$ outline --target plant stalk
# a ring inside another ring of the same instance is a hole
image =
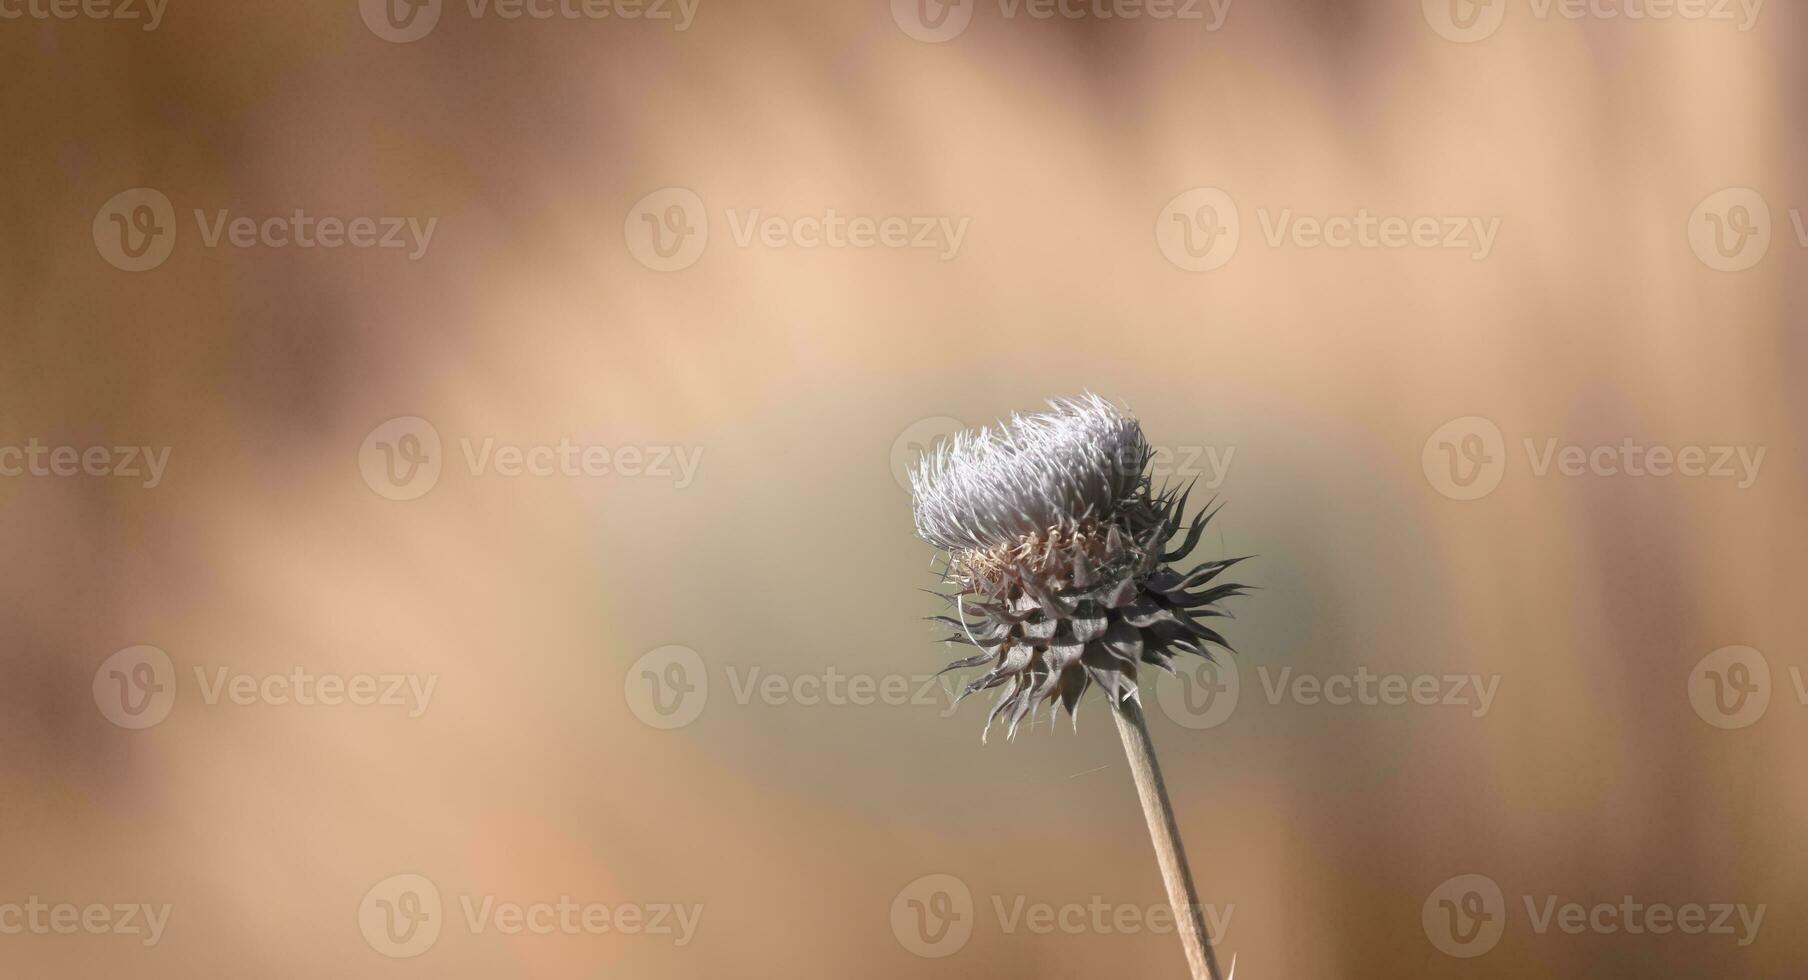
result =
[[[1147,823],[1170,904],[1174,911],[1178,929],[1193,980],[1222,980],[1205,927],[1201,908],[1183,849],[1173,811],[1156,759],[1152,742],[1140,705],[1133,695],[1117,702],[1114,713]]]

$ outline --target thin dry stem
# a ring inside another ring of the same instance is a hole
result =
[[[1180,936],[1193,980],[1222,980],[1205,927],[1202,912],[1180,839],[1174,815],[1155,756],[1153,744],[1140,707],[1134,696],[1119,700],[1113,713],[1122,739],[1155,850],[1170,904],[1174,910]]]

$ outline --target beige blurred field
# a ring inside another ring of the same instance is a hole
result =
[[[1158,683],[1149,711],[1202,895],[1240,978],[1779,977],[1800,971],[1808,911],[1804,429],[1804,12],[1790,3],[1713,5],[1523,0],[1252,0],[1032,14],[1035,3],[701,2],[673,17],[507,16],[449,0],[418,39],[351,0],[169,0],[158,22],[100,19],[47,0],[0,0],[0,473],[0,851],[0,977],[1184,977],[1179,943],[1143,920],[1164,898],[1121,749],[1096,692],[1068,723],[980,743],[985,698],[947,708],[930,569],[896,473],[933,436],[1088,389],[1126,403],[1178,478],[1195,477],[1223,503],[1206,555],[1257,554],[1229,631],[1240,690],[1229,715],[1188,714],[1204,674]],[[302,247],[288,215],[402,220],[399,247]],[[1438,678],[1436,703],[1327,703],[1312,690],[1359,674]],[[1655,935],[1622,907],[1762,906],[1758,926]],[[50,446],[167,451],[160,479],[56,472]],[[30,904],[168,908],[158,937],[73,919],[32,928]],[[1722,473],[1629,476],[1620,446],[1731,455]],[[372,685],[376,704],[295,704],[295,677]],[[1468,874],[1499,888],[1477,935],[1451,925]],[[147,675],[174,694],[147,728],[127,687]],[[1446,674],[1491,685],[1488,705],[1445,697]],[[168,655],[146,675],[108,658],[144,645]],[[427,879],[438,916],[396,892],[402,873]],[[129,189],[154,188],[171,211],[141,210],[112,203]],[[1573,932],[1537,917],[1572,902],[1593,917]],[[1314,245],[1340,215],[1375,238]],[[652,925],[668,906],[700,913],[688,934]],[[169,252],[143,272],[122,256],[154,239]]]

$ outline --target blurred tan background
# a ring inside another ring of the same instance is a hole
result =
[[[1090,388],[1130,406],[1167,462],[1227,502],[1204,555],[1257,554],[1232,623],[1238,698],[1208,706],[1209,671],[1159,683],[1149,711],[1200,888],[1242,977],[1786,976],[1804,957],[1804,466],[1802,39],[1798,6],[1596,4],[1243,1],[1033,14],[1013,3],[795,2],[569,6],[511,20],[497,7],[179,0],[117,20],[47,0],[3,0],[0,23],[0,330],[0,575],[0,975],[23,977],[1183,977],[1178,941],[1145,921],[1164,896],[1119,744],[1095,693],[1078,720],[981,744],[984,697],[947,710],[927,547],[915,539],[897,471],[939,433]],[[1313,691],[1359,674],[1435,678],[1433,703],[1327,703]],[[399,248],[298,245],[295,212],[309,221],[400,218]],[[1709,474],[1633,477],[1596,446],[1699,450]],[[160,478],[132,476],[112,446],[165,454]],[[167,915],[157,936],[130,930],[115,905]],[[867,247],[822,246],[831,209]],[[1705,924],[1652,935],[1652,906]],[[1573,903],[1586,921],[1571,933],[1543,915]]]

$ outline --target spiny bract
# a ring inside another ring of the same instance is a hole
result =
[[[1015,416],[997,427],[959,433],[927,454],[910,472],[918,535],[948,554],[946,573],[958,615],[930,617],[956,631],[947,640],[975,646],[980,652],[945,668],[990,667],[968,683],[961,696],[1002,687],[985,727],[1004,716],[1009,736],[1039,704],[1059,702],[1071,716],[1088,685],[1098,683],[1113,700],[1135,696],[1138,664],[1147,663],[1169,670],[1175,651],[1213,657],[1209,644],[1230,649],[1224,638],[1199,620],[1225,615],[1216,603],[1246,592],[1240,584],[1207,585],[1242,557],[1206,563],[1182,574],[1171,566],[1192,552],[1215,510],[1184,519],[1189,489],[1156,489],[1146,471],[1152,455],[1138,422],[1095,394],[1052,401],[1048,412]],[[1184,523],[1185,539],[1165,551]]]

